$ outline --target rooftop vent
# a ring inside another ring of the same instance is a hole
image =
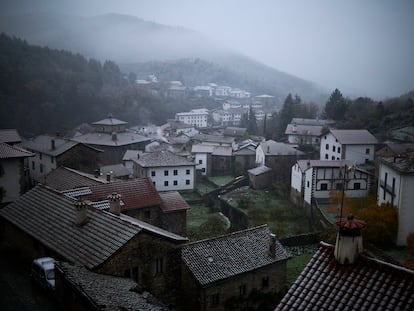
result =
[[[74,204],[76,212],[76,214],[75,221],[76,225],[80,226],[84,225],[87,221],[87,212],[89,204],[89,202],[84,200],[77,200]]]
[[[114,214],[116,215],[120,215],[121,211],[121,207],[120,202],[122,196],[119,194],[115,192],[111,193],[113,194],[108,195],[108,197],[107,197],[110,203],[110,207],[109,211]]]

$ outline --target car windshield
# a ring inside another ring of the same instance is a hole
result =
[[[55,277],[54,271],[52,268],[51,270],[47,270],[46,273],[46,278],[50,280],[54,279]]]

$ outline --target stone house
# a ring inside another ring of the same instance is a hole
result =
[[[248,170],[249,180],[250,187],[253,189],[262,189],[271,187],[272,177],[272,169],[265,166],[261,166]]]
[[[139,289],[148,291],[168,304],[175,305],[180,285],[180,247],[188,239],[120,213],[114,204],[110,212],[95,209],[85,200],[73,200],[44,186],[38,185],[19,199],[0,210],[1,245],[2,249],[14,249],[20,252],[28,261],[40,256],[50,256],[56,259],[85,266],[88,270],[98,273],[116,276],[124,276],[132,278],[137,282]],[[112,196],[112,202],[116,204],[117,196]]]
[[[181,191],[185,190],[190,191],[194,191],[195,181],[195,163],[184,157],[175,154],[169,151],[161,151],[149,153],[144,153],[134,160],[134,176],[137,177],[144,178],[142,177],[150,178],[155,187],[159,191]]]
[[[349,160],[354,162],[354,164],[362,164],[374,161],[375,151],[375,147],[378,143],[377,139],[368,131],[364,129],[358,130],[340,130],[332,129],[326,134],[321,136],[320,145],[320,160]]]
[[[22,144],[24,148],[33,152],[35,156],[31,158],[28,164],[30,175],[34,182],[41,182],[42,178],[56,168],[62,166],[68,167],[90,173],[93,173],[98,168],[101,151],[97,149],[82,143],[72,141],[61,137],[57,137],[49,135],[40,135],[31,139],[25,140]]]
[[[413,191],[414,187],[414,156],[409,157],[387,157],[381,159],[379,168],[378,185],[378,192],[377,194],[378,204],[389,203],[396,207],[398,212],[398,228],[396,244],[399,245],[407,245],[407,237],[410,232],[414,232],[414,225],[413,221],[414,217],[414,195]]]
[[[236,150],[233,151],[233,158],[235,169],[236,172],[239,169],[244,172],[255,167],[256,167],[256,153],[257,143],[253,143],[255,142],[248,140],[241,143]]]
[[[143,136],[127,129],[127,122],[122,121],[114,118],[110,115],[108,118],[92,123],[93,128],[93,132],[80,135],[75,135],[72,139],[73,141],[89,145],[104,152],[100,155],[101,165],[107,165],[121,163],[124,155],[127,150],[139,150],[144,151],[146,145],[151,142],[151,138]]]
[[[231,146],[220,146],[209,144],[202,143],[200,144],[193,144],[191,151],[195,159],[196,169],[198,174],[202,176],[212,176],[227,175],[233,173],[233,163],[232,152],[233,150]]]
[[[286,278],[286,261],[290,256],[265,224],[257,227],[215,238],[191,243],[184,245],[182,249],[182,282],[185,286],[182,291],[182,299],[185,303],[184,310],[224,310],[224,305],[233,299],[241,301],[249,299],[249,295],[256,290],[262,293],[274,293],[279,292],[285,288]]]

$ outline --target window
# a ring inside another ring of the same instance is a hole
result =
[[[202,164],[203,162],[201,158],[198,162],[200,163],[198,164]]]
[[[308,180],[307,182],[307,186],[309,189],[310,185],[310,182]]]
[[[332,146],[332,151],[335,152],[336,150],[336,146]]]
[[[266,276],[262,278],[262,288],[270,286],[269,285],[269,278],[270,277]]]
[[[43,165],[41,162],[40,167],[40,173],[43,173]]]
[[[202,170],[203,173],[207,170],[203,167]]]
[[[156,258],[155,265],[155,272],[156,274],[164,272],[163,271],[163,258],[158,258],[157,260]]]
[[[176,176],[178,175],[178,170],[174,169],[176,170],[173,170],[173,175]]]
[[[368,148],[366,148],[365,153],[366,154],[368,154],[366,155],[370,154],[370,149]]]
[[[326,144],[326,148],[325,146],[326,150],[329,150],[329,144]]]
[[[331,159],[334,160],[335,160],[335,156],[332,156]]]
[[[361,188],[361,184],[359,183],[354,183],[354,190],[360,190]]]
[[[341,147],[338,147],[337,152],[340,153],[341,151]]]
[[[325,154],[325,159],[328,159],[328,154]]]
[[[156,172],[155,171],[151,171],[151,176],[154,177],[156,176]]]
[[[168,187],[169,184],[168,181],[164,181],[164,186],[167,187]]]
[[[190,185],[190,180],[188,178],[186,181],[186,185]]]
[[[174,186],[177,186],[178,185],[178,181],[176,180],[174,180],[173,183]]]
[[[320,186],[320,190],[325,191],[326,191],[328,187],[327,188],[328,184],[326,183],[321,183]]]
[[[219,293],[216,293],[211,296],[211,301],[212,305],[218,305],[220,302],[220,298]]]
[[[153,182],[154,188],[156,186],[156,182],[154,180]]]
[[[168,170],[164,170],[164,176],[168,176]]]
[[[243,284],[239,286],[239,296],[242,297],[246,295],[246,284]]]
[[[190,175],[190,169],[187,169],[186,171],[186,175]]]
[[[36,162],[32,161],[32,170],[35,170],[35,163]]]
[[[42,153],[39,153],[39,159],[42,160]]]

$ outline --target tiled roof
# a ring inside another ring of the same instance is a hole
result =
[[[395,266],[363,255],[359,257],[355,263],[350,265],[339,265],[334,258],[334,247],[322,242],[317,251],[277,307],[275,311],[290,310],[374,310],[414,310],[414,271]]]
[[[390,157],[382,158],[381,160],[382,164],[386,165],[392,168],[397,171],[401,174],[413,174],[414,172],[414,158],[413,156],[411,157]]]
[[[72,169],[65,167],[59,167],[52,171],[43,178],[43,183],[54,189],[60,191],[90,186],[99,184],[106,183],[106,181],[102,179],[96,178],[92,175],[85,173]]]
[[[414,152],[414,143],[400,143],[390,142],[386,142],[385,144],[387,148],[395,154],[406,154]]]
[[[180,166],[190,166],[195,165],[195,163],[181,156],[175,154],[169,151],[161,151],[149,153],[145,153],[140,156],[139,159],[134,159],[134,161],[143,167],[157,167]]]
[[[314,136],[320,136],[322,132],[323,126],[317,125],[304,125],[288,124],[286,128],[285,133],[287,135],[295,135]]]
[[[80,226],[75,224],[76,211],[74,205],[74,201],[50,190],[43,186],[37,186],[12,203],[0,210],[0,215],[31,236],[69,261],[81,264],[91,269],[101,264],[118,251],[121,247],[142,230],[139,226],[127,222],[118,217],[107,212],[97,210],[89,207],[87,213],[88,221]]]
[[[260,145],[265,155],[303,155],[305,154],[301,151],[296,149],[287,144],[279,142],[276,142],[272,140],[268,140],[268,141],[260,143]]]
[[[192,137],[194,138],[191,139],[203,142],[223,143],[229,144],[231,145],[234,141],[234,137],[223,136],[219,135],[218,135],[198,134]]]
[[[81,143],[102,146],[122,146],[127,145],[149,141],[152,139],[141,135],[131,132],[118,132],[115,134],[117,139],[113,139],[113,135],[109,133],[100,133],[94,132],[96,133],[90,133],[79,136],[74,137],[73,140]]]
[[[34,155],[34,154],[15,145],[9,145],[6,143],[0,142],[0,159],[18,158],[35,156]]]
[[[82,296],[87,297],[95,305],[99,306],[99,310],[120,310],[139,311],[146,310],[153,311],[170,310],[148,292],[139,293],[133,289],[138,286],[132,279],[99,274],[91,272],[80,265],[74,265],[64,262],[56,262],[56,268],[63,273],[66,280],[71,283],[76,290],[80,292]]]
[[[297,162],[302,172],[303,172],[309,168],[314,167],[344,167],[345,164],[346,166],[351,167],[354,163],[355,162],[348,160],[297,160]]]
[[[159,194],[161,198],[162,202],[161,204],[161,208],[163,212],[167,212],[181,210],[186,210],[190,208],[188,204],[180,194],[179,192],[174,191],[172,192],[160,192]]]
[[[127,150],[124,155],[122,160],[125,161],[134,159],[139,157],[138,156],[139,154],[140,156],[143,152],[139,150]]]
[[[194,153],[211,153],[215,150],[214,149],[215,146],[210,145],[198,144],[194,144],[193,143],[191,152]]]
[[[122,164],[120,163],[118,164],[102,166],[100,168],[100,173],[104,175],[106,175],[108,172],[111,176],[116,177],[121,177],[128,176],[130,175],[130,171]]]
[[[304,125],[314,125],[327,126],[331,125],[335,123],[333,120],[319,119],[314,119],[296,118],[292,118],[291,123],[291,124]]]
[[[128,123],[115,118],[109,117],[110,118],[103,119],[99,121],[95,122],[94,122],[91,124],[98,125],[123,125]]]
[[[272,171],[272,169],[268,167],[264,166],[259,166],[261,167],[258,167],[248,170],[248,174],[249,173],[256,176]]]
[[[28,140],[23,142],[23,146],[28,149],[37,152],[39,152],[53,156],[58,156],[72,148],[78,144],[78,142],[76,142],[61,138],[48,135],[40,135]],[[54,150],[52,147],[52,141],[54,141]]]
[[[196,242],[185,245],[182,249],[182,258],[185,264],[194,276],[201,286],[207,286],[212,283],[242,274],[268,265],[280,261],[284,261],[290,257],[279,241],[276,240],[276,255],[274,258],[269,254],[270,238],[271,233],[267,225],[261,226],[234,233],[216,238]]]
[[[232,156],[232,153],[233,151],[231,146],[216,146],[213,151],[212,154],[212,155],[221,156]]]
[[[159,206],[161,203],[161,199],[153,184],[149,178],[137,178],[135,179],[111,183],[95,185],[90,186],[92,194],[86,197],[92,202],[106,200],[108,195],[115,193],[121,194],[124,205],[121,210],[127,210],[150,206]]]
[[[234,155],[247,156],[255,156],[256,152],[255,147],[253,146],[244,146],[246,147],[241,147],[236,151],[233,152]]]
[[[349,145],[358,144],[377,144],[378,142],[376,138],[368,131],[366,129],[354,130],[335,130],[333,129],[329,132],[342,144],[351,144]]]
[[[246,134],[247,130],[246,128],[231,127],[227,127],[224,131],[223,134],[224,136],[228,136],[239,137],[244,136]]]
[[[22,141],[20,136],[17,130],[15,129],[0,129],[0,142],[9,143],[19,143]]]

